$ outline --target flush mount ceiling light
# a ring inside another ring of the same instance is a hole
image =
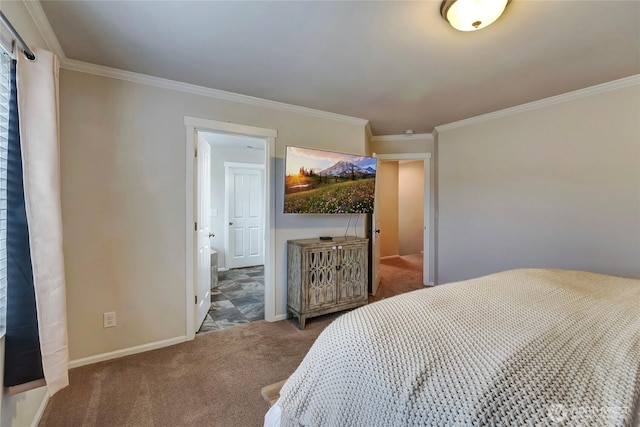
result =
[[[461,31],[475,31],[483,28],[495,22],[502,14],[509,0],[444,0],[441,6],[441,15],[455,28]]]

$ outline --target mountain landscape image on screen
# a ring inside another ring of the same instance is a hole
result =
[[[372,157],[354,155],[294,147],[287,147],[286,158],[284,213],[372,213],[375,189],[376,159]]]

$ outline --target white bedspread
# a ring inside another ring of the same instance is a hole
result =
[[[481,425],[509,426],[518,425],[631,425],[633,404],[640,391],[640,281],[575,271],[536,269],[521,269],[405,294],[366,306],[341,316],[325,329],[296,371],[283,386],[278,404],[282,411],[282,426],[426,426]]]

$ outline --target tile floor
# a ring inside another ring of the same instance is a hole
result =
[[[211,307],[198,333],[222,329],[241,324],[264,319],[264,266],[251,267],[218,272],[218,286],[212,289]]]

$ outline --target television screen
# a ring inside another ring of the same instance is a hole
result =
[[[364,156],[295,147],[288,146],[286,151],[285,162],[285,180],[284,213],[335,214],[349,214],[372,213],[374,206],[375,182],[377,166],[376,158]]]

